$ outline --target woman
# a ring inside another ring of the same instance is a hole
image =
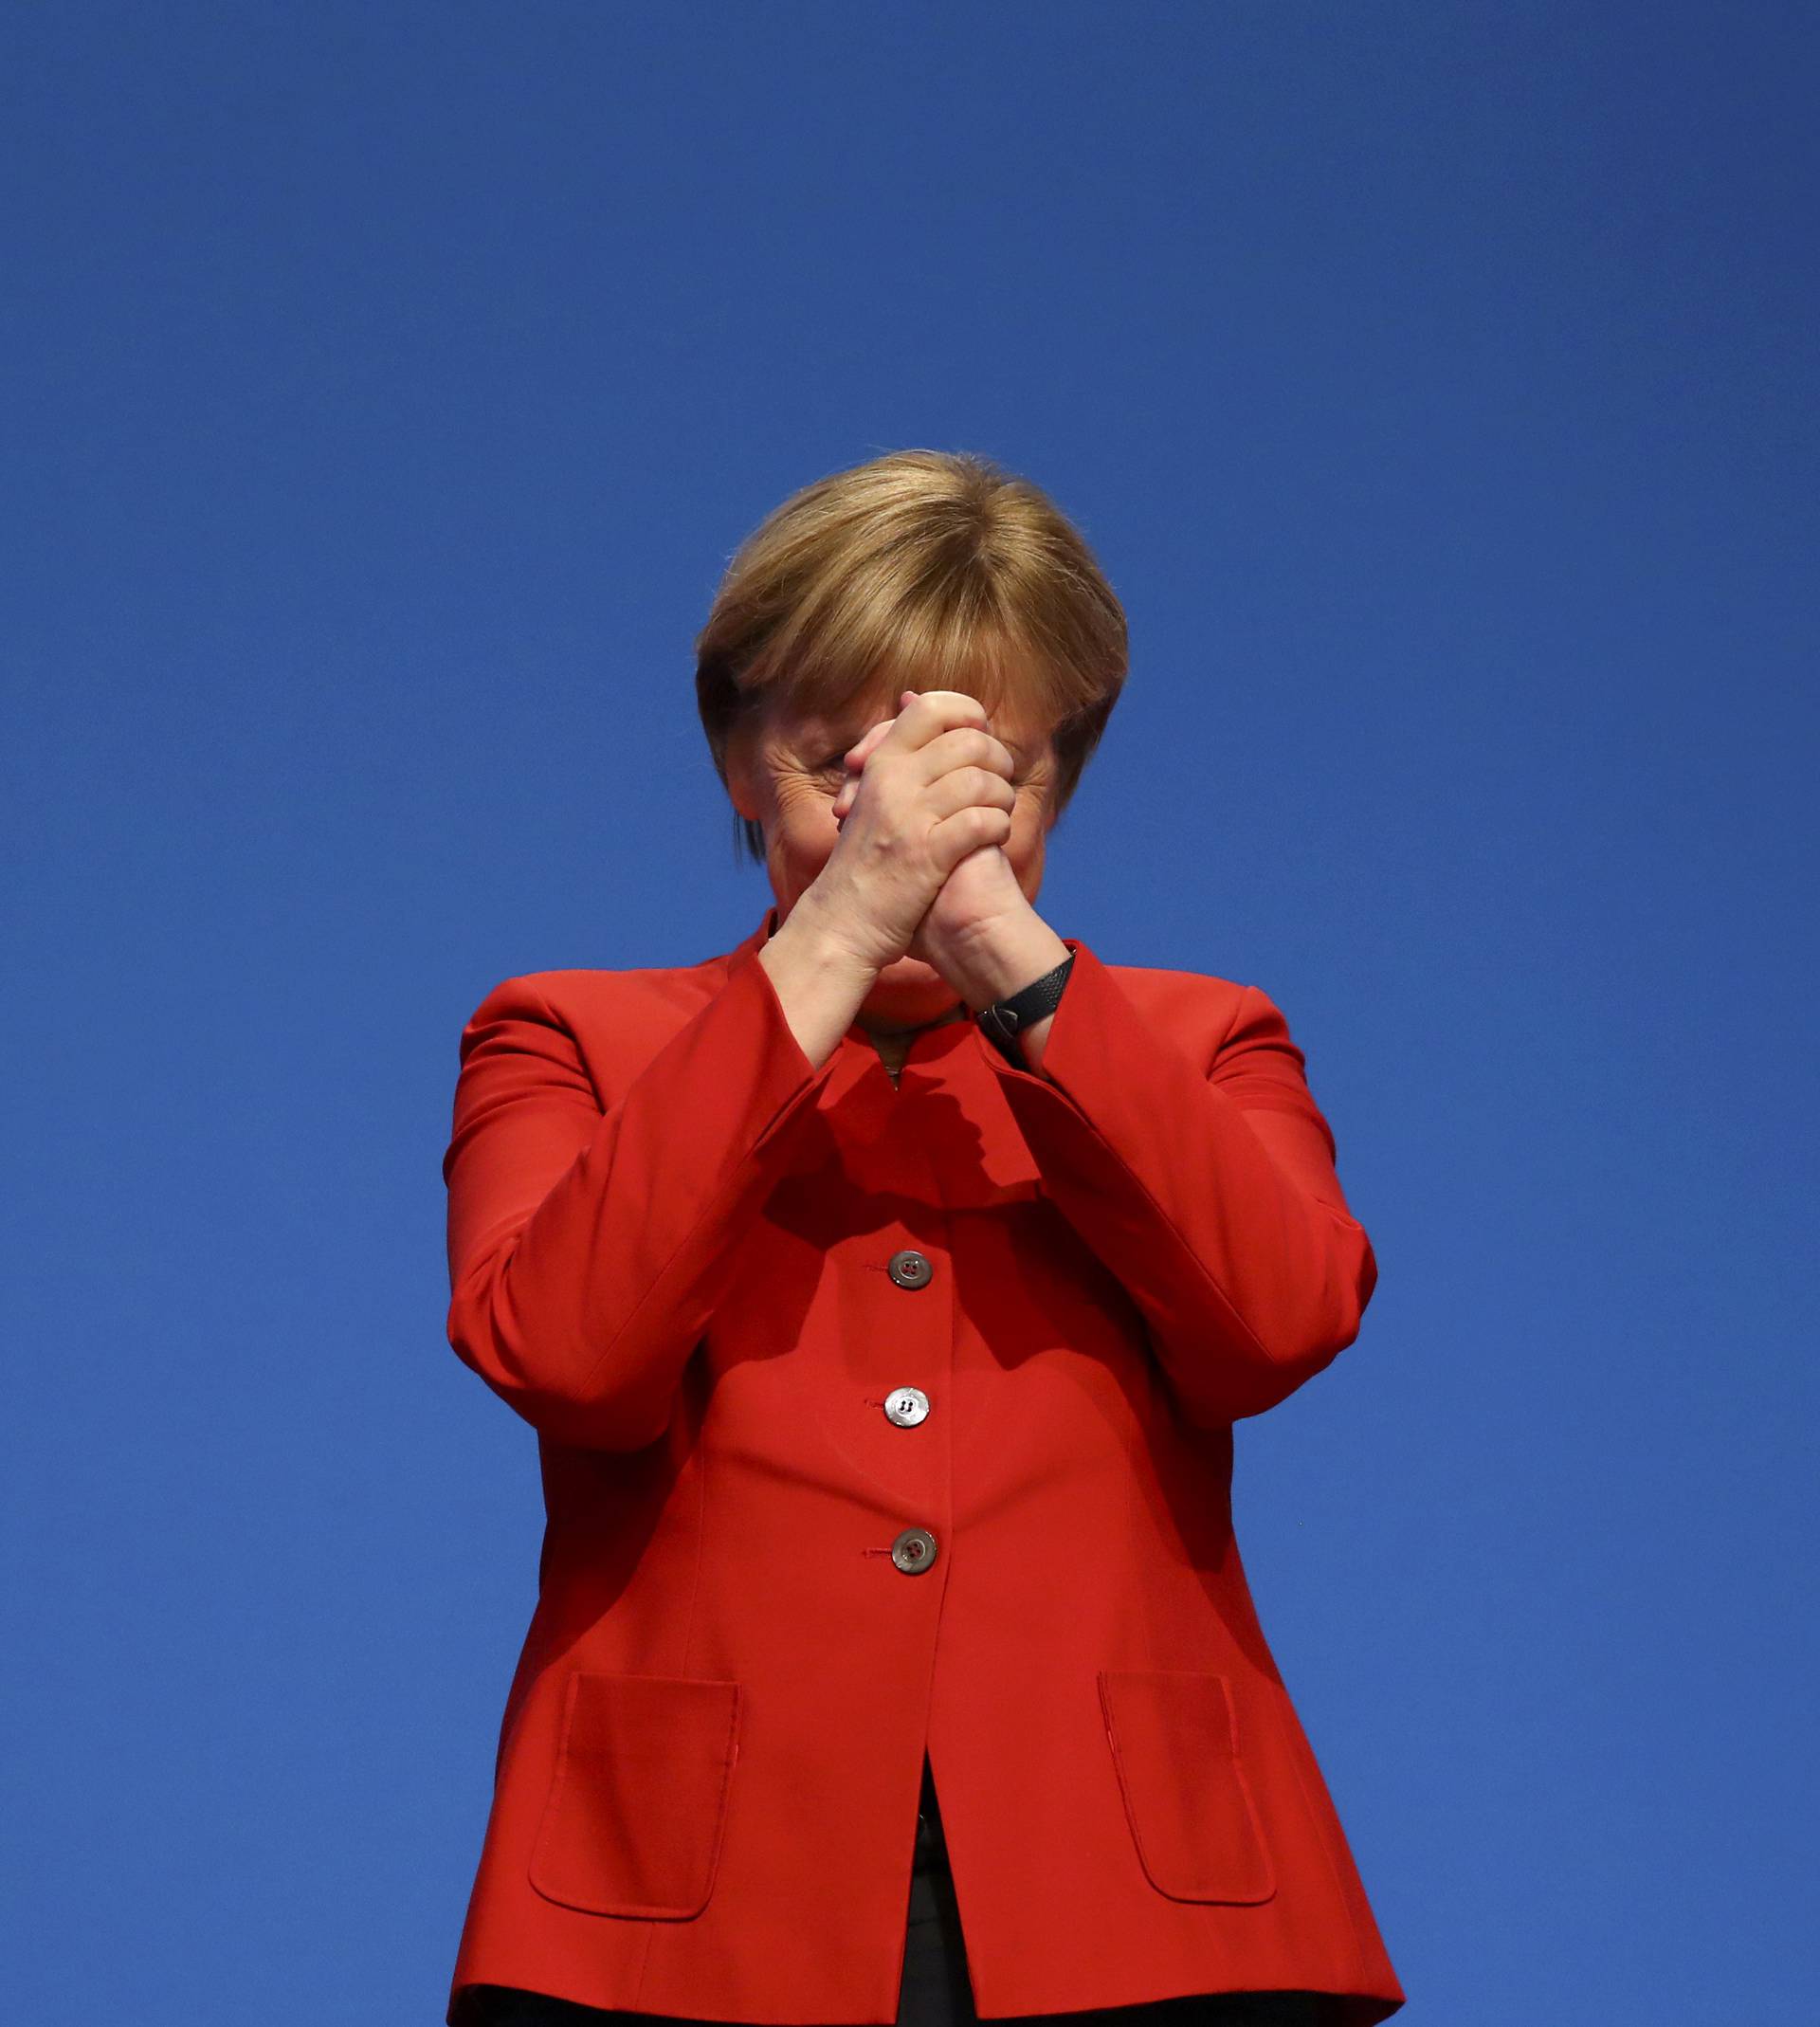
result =
[[[450,1993],[449,2022],[579,2023],[612,2015],[795,2026],[1061,2014],[1142,2022],[1379,2022],[1403,2000],[1324,1785],[1254,1615],[1230,1527],[1231,1423],[1282,1400],[1354,1341],[1376,1271],[1283,1016],[1262,991],[1213,975],[1113,964],[1037,914],[1046,841],[1102,731],[1126,672],[1124,615],[1081,537],[1040,491],[978,459],[907,451],[827,478],[782,504],[736,555],[698,645],[698,705],[739,836],[768,870],[774,902],[737,949],[682,968],[538,972],[497,985],[465,1026],[447,1158],[453,1349],[537,1432],[548,1515],[537,1604],[504,1708],[491,1813]]]

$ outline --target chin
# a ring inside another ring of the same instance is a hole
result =
[[[924,961],[905,956],[895,960],[879,972],[867,995],[866,1003],[883,1008],[890,1005],[910,1004],[947,990],[939,973]]]
[[[868,1012],[881,1018],[912,1021],[933,1016],[954,1001],[956,995],[937,970],[921,959],[904,956],[893,961],[879,973],[863,1005]]]

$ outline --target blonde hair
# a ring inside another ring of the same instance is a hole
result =
[[[887,716],[901,688],[953,688],[979,699],[991,716],[1009,699],[1052,733],[1057,770],[1052,807],[1060,816],[1102,733],[1128,670],[1128,630],[1122,607],[1080,533],[1042,490],[980,455],[906,448],[815,481],[775,507],[734,553],[696,643],[698,707],[721,784],[728,787],[728,742],[744,724],[772,715],[838,715],[858,698],[877,694]],[[764,864],[762,830],[735,811],[735,849]]]

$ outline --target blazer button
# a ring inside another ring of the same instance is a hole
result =
[[[919,1573],[932,1565],[937,1554],[936,1537],[928,1530],[920,1527],[911,1527],[901,1532],[892,1544],[891,1553],[894,1563],[901,1571],[910,1574]]]
[[[892,1423],[901,1427],[915,1426],[927,1416],[929,1410],[928,1396],[914,1386],[904,1386],[894,1390],[884,1400],[884,1413]]]
[[[926,1256],[912,1249],[904,1249],[893,1254],[888,1263],[888,1273],[899,1286],[912,1289],[919,1288],[927,1285],[933,1276],[933,1266]]]

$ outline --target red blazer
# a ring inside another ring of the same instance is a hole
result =
[[[1098,2008],[1227,1989],[1303,1988],[1343,1995],[1347,2027],[1384,2020],[1404,2000],[1319,1769],[1257,1621],[1230,1525],[1231,1423],[1280,1402],[1353,1342],[1376,1276],[1374,1253],[1336,1178],[1333,1141],[1280,1012],[1259,989],[1192,972],[1105,964],[1082,941],[1037,1073],[1010,1064],[964,1019],[917,1035],[897,1087],[857,1022],[819,1068],[801,1050],[757,952],[775,909],[732,952],[682,968],[543,971],[498,984],[465,1025],[447,1156],[451,1346],[537,1433],[547,1513],[538,1598],[501,1720],[493,1800],[449,1997],[472,1981],[522,1986],[595,2006],[728,2021],[895,2023],[924,1747],[935,1771],[977,2011],[986,2017]]]

